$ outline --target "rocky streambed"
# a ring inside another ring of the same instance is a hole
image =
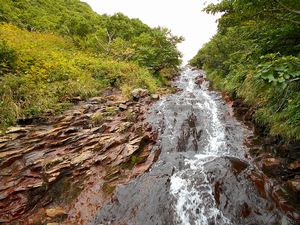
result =
[[[221,95],[210,90],[203,71],[194,71],[190,69],[186,69],[174,84],[179,89],[178,93],[166,96],[152,106],[147,119],[158,132],[158,140],[157,144],[161,151],[158,161],[152,166],[150,171],[138,177],[127,184],[119,187],[111,201],[106,203],[97,213],[97,217],[90,224],[149,224],[166,225],[170,224],[195,225],[255,224],[260,225],[284,225],[300,223],[299,210],[282,195],[283,186],[276,186],[271,179],[262,172],[259,165],[251,156],[251,146],[244,141],[254,137],[253,131],[234,118],[234,109],[224,102]],[[274,160],[270,159],[271,165]]]

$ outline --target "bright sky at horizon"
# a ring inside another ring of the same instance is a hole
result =
[[[209,15],[201,11],[207,3],[217,2],[217,0],[170,0],[90,0],[82,0],[91,6],[93,10],[100,14],[104,14],[105,13],[111,15],[118,12],[121,12],[131,18],[138,18],[143,22],[152,27],[161,26],[169,28],[173,34],[182,36],[186,39],[184,42],[178,45],[179,50],[183,53],[184,57],[183,58],[184,64],[194,56],[204,43],[208,42],[212,36],[216,33],[217,26],[216,21],[218,16]]]

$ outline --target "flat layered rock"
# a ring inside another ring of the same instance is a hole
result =
[[[22,224],[33,224],[38,223],[49,224],[62,223],[70,224],[87,223],[96,211],[112,194],[116,186],[127,183],[131,178],[135,177],[149,169],[155,159],[151,146],[155,143],[155,135],[144,120],[143,114],[147,111],[148,106],[142,102],[127,102],[119,96],[108,96],[106,97],[96,97],[89,100],[85,103],[80,101],[73,109],[67,111],[61,116],[52,118],[45,124],[38,126],[26,126],[10,128],[6,134],[0,136],[0,224],[7,224],[22,221]],[[132,114],[136,116],[128,116]]]

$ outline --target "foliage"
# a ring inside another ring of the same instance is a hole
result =
[[[85,3],[74,0],[58,0],[54,1],[50,0],[13,0],[15,1],[7,0],[0,0],[0,18],[2,21],[12,23],[22,28],[32,31],[36,30],[43,31],[50,31],[61,34],[69,34],[83,36],[90,32],[92,32],[100,16],[93,12],[91,8]]]
[[[279,83],[284,85],[284,87],[290,82],[300,80],[300,59],[296,57],[292,56],[289,56],[277,57],[278,54],[267,54],[269,55],[262,56],[261,59],[267,61],[258,65],[258,67],[257,76],[271,83],[271,82],[275,84]]]
[[[155,92],[159,86],[163,85],[170,74],[178,71],[180,63],[180,54],[175,46],[182,40],[182,38],[174,36],[165,28],[151,28],[137,19],[131,19],[120,13],[110,16],[97,14],[85,3],[78,0],[13,0],[0,0],[0,129],[15,124],[17,119],[23,117],[32,117],[59,112],[70,105],[73,97],[79,96],[83,99],[100,94],[104,88],[113,87],[121,89],[127,96],[133,88],[140,87],[147,88],[151,92]]]
[[[209,13],[223,13],[219,20],[218,32],[198,53],[190,62],[190,64],[199,68],[204,68],[208,74],[208,78],[212,80],[213,86],[218,89],[229,92],[234,96],[243,98],[245,102],[257,108],[253,119],[258,123],[269,128],[272,135],[279,135],[289,140],[300,140],[300,98],[299,94],[300,86],[300,56],[299,52],[300,48],[300,5],[298,0],[288,0],[284,1],[278,0],[224,0],[219,3],[207,6],[204,10]]]
[[[8,47],[6,43],[2,40],[0,40],[0,76],[11,71],[15,68],[16,56],[16,54],[14,50]]]
[[[133,39],[133,48],[136,53],[132,58],[141,65],[147,67],[154,72],[158,72],[165,68],[175,68],[181,63],[180,58],[181,57],[180,53],[174,46],[179,43],[183,40],[182,38],[173,36],[168,29],[161,28],[157,28],[153,30],[148,34],[144,33],[137,37]]]
[[[4,24],[0,26],[0,39],[4,41],[4,53],[9,56],[11,55],[14,63],[14,67],[0,77],[0,127],[5,127],[14,124],[17,118],[36,116],[47,113],[59,112],[64,109],[75,96],[80,96],[84,98],[101,94],[101,90],[106,87],[113,86],[121,89],[125,84],[131,88],[138,87],[148,88],[152,92],[156,91],[158,83],[150,73],[133,62],[118,62],[112,59],[99,57],[87,51],[80,50],[69,40],[53,34],[49,34],[25,31],[12,25]]]
[[[133,61],[152,70],[152,72],[158,72],[165,68],[178,68],[181,62],[179,58],[181,57],[175,45],[182,41],[182,38],[174,36],[165,28],[151,28],[137,19],[131,19],[121,13],[118,13],[112,16],[102,15],[97,14],[85,3],[75,0],[58,0],[54,1],[50,0],[34,0],[30,1],[26,0],[0,0],[0,20],[18,25],[19,27],[34,31],[53,32],[65,36],[70,36],[73,42],[79,47],[93,52],[103,57],[108,55],[119,61]]]

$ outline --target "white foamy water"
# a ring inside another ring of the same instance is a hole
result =
[[[176,216],[175,220],[177,224],[190,225],[197,225],[220,224],[224,225],[231,224],[230,220],[224,216],[222,212],[217,208],[212,188],[203,165],[219,156],[228,155],[228,151],[226,150],[225,129],[219,118],[219,113],[217,105],[214,99],[208,91],[205,82],[200,89],[195,83],[195,78],[198,74],[188,69],[181,77],[178,86],[183,89],[181,96],[188,101],[190,98],[187,96],[193,96],[193,106],[198,108],[203,111],[206,112],[208,124],[206,127],[207,138],[207,142],[201,154],[197,154],[191,159],[185,159],[185,169],[179,171],[171,177],[171,182],[170,193],[175,197],[175,206]],[[201,99],[201,101],[196,101]]]

